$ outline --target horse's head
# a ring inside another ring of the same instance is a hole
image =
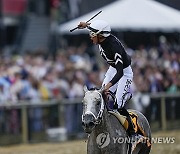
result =
[[[84,129],[86,133],[91,133],[96,124],[100,123],[104,109],[104,101],[102,95],[103,88],[102,90],[102,88],[99,90],[96,89],[88,90],[87,87],[84,87],[85,97],[84,95],[83,102],[83,107],[82,124]]]

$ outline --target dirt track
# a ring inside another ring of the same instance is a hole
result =
[[[86,154],[86,142],[83,140],[79,140],[81,141],[76,141],[60,143],[48,143],[36,144],[32,144],[22,145],[24,144],[13,146],[5,147],[1,147],[0,150],[0,154]],[[163,132],[154,133],[153,135],[154,139],[156,137],[175,137],[175,143],[164,144],[160,143],[153,144],[151,154],[180,154],[180,129],[179,131]]]

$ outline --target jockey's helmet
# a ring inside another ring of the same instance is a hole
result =
[[[88,27],[88,28],[90,32],[90,36],[94,37],[92,36],[97,36],[99,34],[103,36],[104,37],[108,37],[110,35],[111,31],[110,25],[105,21],[103,20],[96,20],[92,22]]]

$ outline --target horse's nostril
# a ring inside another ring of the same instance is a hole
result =
[[[85,124],[86,123],[82,122],[82,126],[85,126]]]
[[[94,116],[90,114],[85,114],[87,115],[84,115],[82,123],[82,126],[86,128],[86,129],[89,128],[87,129],[92,129],[95,125],[95,121],[94,123],[95,119]]]
[[[94,122],[90,122],[89,125],[91,127],[95,125]]]
[[[91,127],[92,127],[96,124],[93,122],[85,122],[87,123],[83,122],[82,121],[82,126]]]

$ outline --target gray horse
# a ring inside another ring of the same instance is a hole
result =
[[[88,90],[87,87],[84,87],[85,95],[83,99],[83,107],[82,124],[85,132],[89,134],[87,146],[87,153],[90,154],[144,154],[149,154],[150,152],[151,146],[144,143],[139,144],[133,152],[131,150],[130,138],[128,136],[126,131],[122,125],[114,115],[109,112],[108,113],[108,108],[102,97],[102,89],[100,90]],[[151,143],[151,134],[150,127],[147,120],[143,114],[137,111],[133,110],[138,116],[138,122],[141,126],[145,133],[147,138],[149,139],[149,143]]]

